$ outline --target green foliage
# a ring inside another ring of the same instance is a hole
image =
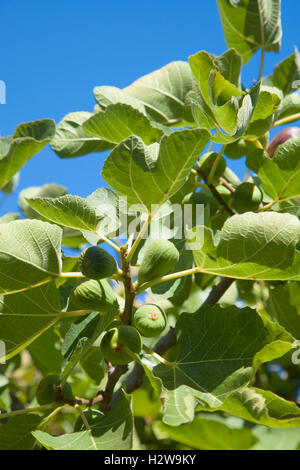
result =
[[[220,57],[205,51],[195,51],[187,61],[176,61],[142,77],[123,89],[100,85],[93,90],[97,104],[93,113],[83,111],[67,114],[57,126],[49,118],[19,125],[12,136],[0,138],[0,188],[4,198],[16,189],[20,168],[49,143],[60,158],[67,159],[110,150],[101,170],[108,187],[99,188],[85,198],[68,194],[67,189],[54,183],[26,188],[19,193],[19,213],[13,212],[0,216],[0,449],[98,450],[231,449],[300,449],[299,367],[300,361],[300,182],[300,139],[298,126],[279,128],[300,118],[300,97],[294,91],[300,76],[300,57],[297,49],[263,77],[265,52],[279,50],[281,41],[280,0],[217,0],[228,49]],[[251,89],[246,89],[242,68],[260,48],[262,53],[258,78]],[[245,158],[246,169],[241,181],[230,168],[230,159]],[[64,253],[64,246],[73,248],[74,254]]]
[[[226,40],[228,47],[234,47],[238,51],[242,58],[244,63],[248,62],[251,57],[260,47],[265,51],[273,51],[278,52],[281,45],[281,38],[282,34],[281,30],[280,11],[280,0],[271,0],[266,3],[264,0],[245,0],[237,2],[233,0],[217,0]]]

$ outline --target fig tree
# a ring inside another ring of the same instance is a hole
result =
[[[51,374],[43,378],[40,382],[37,388],[36,395],[37,402],[41,405],[51,403],[55,401],[56,397],[56,392],[53,386],[59,386],[61,382],[61,378],[57,375]],[[74,399],[73,394],[70,386],[67,382],[61,390],[61,394],[67,399]]]
[[[133,316],[133,324],[137,329],[142,336],[149,337],[157,336],[165,329],[166,325],[166,316],[164,312],[161,308],[156,305],[152,304],[147,304],[138,308],[135,312]]]
[[[177,249],[173,243],[168,240],[164,239],[158,239],[151,242],[146,250],[139,270],[138,277],[138,283],[141,284],[162,276],[173,270],[177,263],[179,259],[179,253]]]
[[[253,183],[247,182],[242,184],[238,186],[234,194],[234,206],[238,213],[241,213],[249,211],[255,211],[259,206],[262,201],[263,196],[261,190]]]
[[[119,325],[107,331],[103,337],[100,345],[100,349],[103,357],[114,365],[122,365],[130,363],[133,359],[129,351],[129,350],[134,353],[139,354],[141,350],[142,344],[140,335],[136,328],[126,325]]]
[[[292,138],[300,138],[300,128],[298,127],[287,127],[274,136],[269,145],[267,151],[270,158],[272,158],[278,146],[282,144],[288,140]]]
[[[97,246],[91,246],[82,252],[79,258],[79,267],[81,271],[87,278],[96,280],[110,277],[118,271],[117,261],[107,252],[103,249]]]

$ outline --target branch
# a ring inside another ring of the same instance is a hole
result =
[[[231,285],[235,280],[234,278],[222,278],[220,282],[215,286],[214,286],[206,299],[201,306],[201,308],[204,306],[208,305],[212,307],[218,302]]]
[[[128,366],[127,364],[125,365],[121,365],[114,367],[113,367],[109,364],[108,371],[108,378],[106,386],[104,392],[102,393],[103,399],[101,405],[101,411],[106,412],[108,411],[112,398],[114,391],[114,389],[120,378],[120,377],[128,371]]]
[[[60,386],[55,387],[56,396],[55,397],[55,402],[62,404],[67,404],[74,407],[82,405],[89,407],[89,408],[99,403],[101,404],[101,411],[106,412],[108,409],[114,390],[114,389],[120,378],[120,377],[128,371],[128,365],[121,365],[114,367],[108,362],[108,377],[105,389],[101,391],[92,399],[88,399],[77,397],[73,399],[69,399],[64,397],[61,391]]]
[[[125,303],[123,312],[119,316],[124,324],[130,325],[131,321],[131,317],[132,309],[136,293],[135,288],[132,282],[132,279],[130,273],[130,267],[128,262],[126,258],[127,256],[127,251],[122,246],[120,251],[122,267],[124,277],[123,281],[125,293]]]
[[[234,213],[231,208],[230,208],[226,202],[219,193],[213,184],[208,182],[208,178],[205,172],[199,167],[198,167],[196,171],[202,178],[205,182],[205,183],[210,190],[213,195],[220,205],[224,207],[225,209],[231,216],[235,214]]]

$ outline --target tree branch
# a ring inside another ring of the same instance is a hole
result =
[[[219,202],[220,205],[224,207],[224,208],[231,216],[235,214],[234,213],[231,208],[230,208],[226,202],[219,193],[213,184],[208,182],[208,178],[205,172],[199,167],[198,167],[196,171],[201,177],[204,181],[207,186],[210,190],[215,199]]]
[[[124,324],[130,325],[131,321],[131,317],[132,309],[136,293],[135,288],[132,282],[132,279],[130,273],[130,267],[128,262],[126,258],[127,256],[127,251],[122,246],[120,251],[121,257],[122,268],[124,275],[124,279],[123,281],[125,293],[125,303],[123,312],[120,314],[120,318]]]

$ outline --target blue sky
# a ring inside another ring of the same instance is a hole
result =
[[[189,55],[203,49],[220,55],[226,48],[221,24],[215,0],[185,0],[154,0],[150,1],[124,0],[103,1],[99,0],[26,0],[1,0],[0,7],[1,27],[0,31],[1,55],[0,80],[4,80],[7,87],[7,104],[0,106],[0,136],[10,135],[19,123],[42,118],[52,118],[58,123],[66,113],[74,111],[92,111],[94,106],[93,87],[99,85],[114,85],[122,88],[141,76],[165,65],[174,60],[186,60]],[[71,194],[86,196],[105,183],[99,174],[106,154],[95,154],[63,161],[48,146],[21,170],[21,177],[17,192],[7,198],[0,207],[0,215],[10,211],[17,211],[17,193],[25,187],[53,182],[66,186]],[[282,0],[283,42],[280,54],[268,53],[266,59],[264,73],[268,75],[277,62],[293,52],[293,47],[299,43],[300,0]],[[246,67],[243,77],[247,86],[257,78],[260,58],[257,54]],[[240,176],[245,171],[241,161],[230,161],[231,166]]]

